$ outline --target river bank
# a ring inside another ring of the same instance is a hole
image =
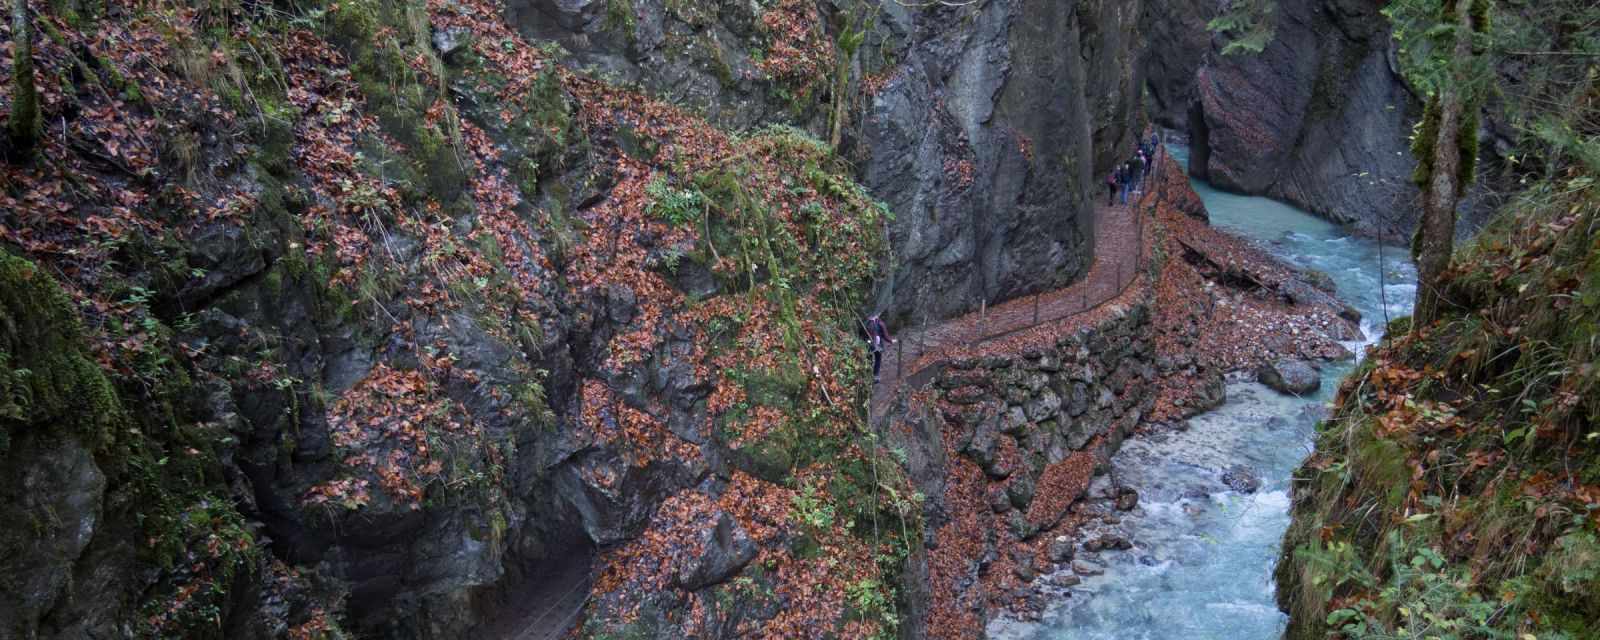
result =
[[[967,346],[915,387],[901,389],[885,408],[885,437],[906,462],[908,475],[922,496],[927,525],[925,553],[911,560],[909,569],[929,590],[908,593],[914,619],[927,619],[927,626],[911,632],[933,638],[969,638],[1013,620],[1041,621],[1086,580],[1107,572],[1114,557],[1134,549],[1143,532],[1128,527],[1142,514],[1140,492],[1119,469],[1118,452],[1129,439],[1158,441],[1190,428],[1187,419],[1222,404],[1229,374],[1252,376],[1259,367],[1293,365],[1308,374],[1354,357],[1345,343],[1359,338],[1358,312],[1333,295],[1332,277],[1289,264],[1252,242],[1211,228],[1201,198],[1183,172],[1179,158],[1166,157],[1136,202],[1110,223],[1144,220],[1142,259],[1122,267],[1139,275],[1119,298],[1087,312],[1025,328],[1001,340]],[[1100,257],[1116,258],[1115,248],[1104,247]]]
[[[1007,639],[1220,637],[1262,639],[1279,637],[1285,621],[1273,602],[1271,572],[1288,518],[1288,476],[1309,451],[1314,430],[1338,381],[1355,363],[1354,358],[1323,361],[1321,389],[1302,398],[1278,393],[1254,381],[1249,371],[1262,354],[1298,350],[1300,356],[1335,355],[1329,340],[1357,355],[1379,334],[1387,316],[1405,314],[1415,288],[1402,250],[1383,247],[1279,202],[1224,193],[1196,180],[1191,186],[1209,214],[1211,225],[1174,225],[1190,242],[1220,248],[1214,255],[1237,256],[1239,271],[1262,273],[1291,267],[1311,273],[1342,300],[1361,317],[1359,333],[1317,332],[1296,314],[1277,313],[1261,296],[1223,294],[1224,311],[1213,311],[1217,283],[1197,285],[1182,266],[1194,260],[1174,260],[1178,272],[1164,274],[1157,323],[1164,329],[1158,353],[1176,353],[1204,364],[1170,374],[1153,419],[1112,458],[1106,475],[1096,481],[1081,509],[1091,515],[1076,541],[1124,540],[1128,543],[1090,551],[1084,546],[1067,567],[1039,579],[1051,604],[1031,622],[1009,617],[989,625],[989,637]],[[1119,511],[1115,500],[1131,491],[1140,496],[1133,510]],[[1186,158],[1181,147],[1173,152],[1179,167]],[[1219,379],[1217,367],[1233,372]]]

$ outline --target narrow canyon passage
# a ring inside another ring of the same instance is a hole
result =
[[[12,0],[0,25],[0,640],[158,639],[209,640],[962,640],[1490,638],[1600,640],[1600,226],[1600,1],[1193,0],[1100,2],[1052,0]]]
[[[1111,473],[1098,479],[1092,495],[1113,481],[1139,491],[1139,507],[1102,528],[1134,542],[1131,550],[1079,554],[1079,563],[1092,574],[1075,586],[1055,588],[1056,597],[1040,624],[1002,619],[990,625],[990,637],[1010,640],[1220,638],[1263,640],[1281,638],[1286,619],[1275,603],[1272,573],[1289,520],[1289,477],[1311,449],[1316,422],[1324,416],[1339,382],[1355,362],[1325,365],[1321,390],[1304,397],[1285,396],[1237,375],[1230,379],[1224,406],[1191,419],[1187,430],[1131,438],[1113,458]],[[1347,343],[1358,354],[1382,332],[1385,317],[1407,315],[1414,293],[1415,272],[1403,248],[1384,246],[1275,200],[1224,193],[1194,179],[1214,226],[1255,241],[1284,261],[1331,275],[1340,297],[1362,312],[1366,340]],[[1174,155],[1186,163],[1186,150],[1174,148]]]

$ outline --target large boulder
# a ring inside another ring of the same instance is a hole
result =
[[[1257,370],[1256,375],[1259,382],[1279,392],[1292,395],[1304,395],[1316,391],[1320,386],[1320,373],[1307,362],[1299,360],[1281,360],[1260,366]]]
[[[747,532],[726,513],[720,513],[716,519],[715,524],[701,533],[698,541],[702,551],[701,555],[680,568],[675,581],[687,590],[696,590],[723,582],[735,575],[757,555],[759,549]]]

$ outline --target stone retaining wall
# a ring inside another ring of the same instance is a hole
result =
[[[887,435],[892,447],[904,454],[913,482],[924,496],[927,535],[922,555],[913,559],[912,574],[925,579],[909,582],[914,637],[980,637],[984,623],[1003,606],[1024,605],[1033,592],[1027,584],[1051,563],[1071,560],[1049,550],[1049,541],[1076,528],[1071,507],[1154,403],[1157,375],[1151,327],[1151,308],[1146,290],[1137,287],[1124,297],[1132,302],[1112,302],[1099,323],[1061,335],[1050,345],[948,363],[926,388],[901,398],[888,414]]]

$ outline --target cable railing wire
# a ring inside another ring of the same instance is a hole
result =
[[[890,392],[905,380],[908,360],[914,366],[929,355],[957,345],[978,345],[1007,337],[1043,324],[1055,322],[1092,311],[1121,296],[1137,278],[1140,263],[1146,247],[1144,215],[1135,204],[1095,208],[1096,247],[1110,254],[1112,264],[1090,265],[1085,278],[1064,290],[1035,292],[1030,310],[1025,296],[991,308],[987,299],[980,299],[978,312],[941,324],[931,326],[924,314],[921,329],[913,329],[914,334],[896,343],[894,368],[884,368],[893,372],[893,378],[884,380],[881,391]],[[1133,247],[1108,241],[1117,230],[1107,225],[1132,224]],[[910,371],[913,379],[946,363],[937,360]],[[1096,267],[1109,269],[1113,279],[1109,281],[1097,276]],[[1144,179],[1146,187],[1154,178],[1153,172]],[[1075,297],[1071,290],[1074,286],[1080,290]],[[1022,313],[1020,322],[1015,319]]]

